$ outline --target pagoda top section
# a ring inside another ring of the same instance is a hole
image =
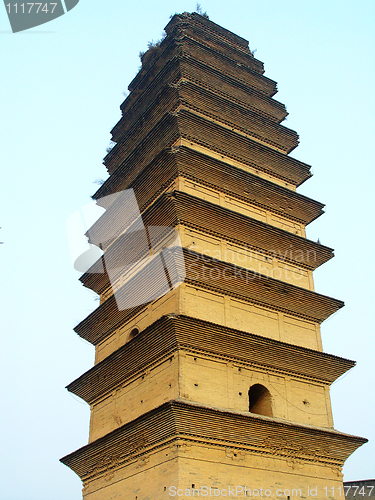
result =
[[[232,64],[236,71],[252,73],[253,86],[262,93],[271,97],[277,92],[276,82],[265,77],[259,80],[264,72],[264,66],[262,62],[256,59],[250,50],[248,41],[221,27],[203,16],[196,13],[184,13],[182,14],[175,14],[165,28],[166,36],[158,42],[149,44],[149,48],[145,53],[141,53],[142,68],[138,74],[133,80],[128,87],[130,91],[135,90],[143,80],[143,76],[161,55],[164,60],[171,59],[178,52],[187,53],[192,56],[205,54],[204,59],[208,64],[213,63],[213,66],[222,70],[228,69]]]
[[[196,33],[208,32],[213,37],[217,39],[220,38],[225,42],[234,46],[252,55],[249,49],[249,42],[245,39],[213,22],[207,17],[194,12],[193,13],[185,12],[181,14],[175,14],[165,28],[167,35],[173,33],[176,28],[185,29],[189,28]]]

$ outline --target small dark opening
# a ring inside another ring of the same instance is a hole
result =
[[[139,329],[137,328],[133,328],[130,333],[129,338],[132,339],[138,335],[139,333]]]
[[[251,386],[248,393],[249,397],[249,411],[261,415],[268,416],[272,416],[272,406],[271,397],[270,393],[267,388],[260,384],[255,384]]]

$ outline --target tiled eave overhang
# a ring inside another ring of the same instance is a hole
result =
[[[185,284],[237,299],[275,311],[284,313],[316,323],[320,323],[345,305],[342,301],[271,278],[253,272],[249,270],[184,249],[184,261],[186,273]],[[118,310],[113,294],[74,329],[82,337],[95,344],[143,309],[145,305],[123,310]],[[144,293],[144,287],[159,274],[158,268],[152,263],[146,267],[140,270],[135,276],[116,291],[116,298],[122,303],[129,303],[129,296],[133,303],[137,298],[139,293]],[[167,267],[173,266],[176,258],[172,252],[165,256]]]
[[[152,49],[142,57],[144,63],[138,73],[128,87],[130,92],[141,91],[150,84],[155,77],[170,60],[180,56],[193,59],[200,62],[207,68],[219,69],[221,73],[242,82],[269,97],[271,97],[277,93],[277,86],[276,82],[260,73],[256,64],[254,64],[255,59],[248,57],[247,64],[240,63],[234,54],[225,53],[210,46],[200,40],[194,39],[190,34],[181,32],[174,36],[170,36],[164,39],[160,46],[156,50]]]
[[[227,29],[200,15],[194,12],[192,13],[185,12],[180,14],[175,14],[166,26],[164,31],[168,34],[172,32],[177,27],[181,27],[182,29],[193,28],[198,28],[204,32],[209,34],[210,38],[218,38],[226,40],[229,43],[233,44],[242,50],[249,50],[248,46],[249,42],[245,39]]]
[[[194,17],[194,13],[188,17],[184,17],[179,15],[175,16],[165,28],[167,35],[172,38],[179,38],[182,36],[187,36],[222,54],[238,62],[250,67],[259,74],[264,74],[264,64],[259,60],[255,58],[249,47],[249,42],[241,37],[238,37],[232,33],[224,30],[214,23],[210,24],[205,24],[200,20],[201,16]]]
[[[250,252],[251,258],[271,258],[281,262],[287,262],[295,266],[310,270],[314,270],[334,256],[332,249],[261,221],[252,218],[183,192],[175,190],[164,194],[142,214],[142,222],[145,227],[154,226],[163,226],[174,227],[179,224],[240,246]],[[95,241],[102,241],[113,221],[121,218],[122,211],[127,208],[111,205],[103,215],[90,229],[90,238]],[[105,257],[109,260],[115,253],[122,254],[127,251],[128,237],[133,227],[122,227],[118,223],[119,229],[106,243]],[[102,279],[96,284],[95,270],[91,269],[80,279],[84,285],[101,294],[103,290]],[[122,220],[126,221],[126,214],[123,214]],[[141,254],[139,258],[145,257]]]
[[[99,439],[62,458],[61,462],[68,466],[84,480],[104,474],[125,464],[129,461],[161,445],[181,440],[208,446],[242,449],[249,453],[262,454],[262,456],[290,458],[323,465],[341,467],[349,455],[368,440],[362,438],[345,434],[332,430],[300,425],[247,413],[231,412],[189,403],[182,400],[176,400],[167,403],[122,426]]]
[[[113,158],[117,155],[121,160],[129,143],[137,143],[147,134],[161,117],[167,112],[172,112],[181,105],[213,120],[224,124],[260,141],[268,144],[286,154],[290,153],[298,144],[298,136],[296,132],[275,122],[253,107],[249,106],[244,106],[226,97],[219,95],[211,90],[201,87],[196,83],[181,79],[177,84],[167,84],[151,103],[146,109],[142,105],[142,99],[137,108],[130,109],[121,119],[112,131],[113,136],[112,140],[121,144],[116,145],[107,156],[105,161],[109,160],[112,170],[117,165]]]
[[[183,108],[174,113],[166,113],[139,143],[130,141],[122,143],[112,149],[105,159],[105,164],[111,174],[123,165],[127,164],[132,155],[139,155],[148,158],[151,151],[153,157],[158,154],[166,147],[170,147],[179,139],[189,141],[216,153],[227,157],[242,164],[247,167],[264,173],[296,186],[300,185],[311,176],[310,166],[292,157],[288,156],[222,125],[197,114],[190,110]],[[127,149],[122,151],[126,143]]]
[[[148,327],[134,338],[68,385],[67,389],[91,404],[138,374],[143,373],[148,367],[180,350],[201,354],[232,362],[250,368],[257,368],[278,373],[282,373],[323,383],[330,384],[353,366],[356,362],[318,351],[282,342],[261,336],[226,327],[198,319],[181,315],[170,315],[163,317]]]
[[[235,102],[242,107],[252,110],[276,123],[281,123],[288,114],[284,105],[278,101],[264,94],[240,81],[221,72],[217,68],[207,67],[204,63],[181,54],[165,63],[156,76],[141,89],[130,93],[121,106],[123,115],[131,116],[144,113],[151,107],[153,102],[159,100],[162,92],[169,86],[174,86],[182,82],[189,82],[209,91],[231,102]],[[118,124],[111,130],[115,138],[117,131]]]
[[[272,212],[291,220],[306,224],[310,223],[322,214],[324,205],[307,197],[222,161],[185,146],[177,148],[167,148],[159,154],[142,170],[134,159],[114,172],[97,191],[93,197],[101,205],[106,201],[101,198],[125,189],[134,188],[138,203],[142,210],[151,202],[178,176],[184,177],[200,184],[224,193],[229,197]]]
[[[151,106],[151,102],[157,99],[161,91],[168,85],[174,85],[181,81],[193,82],[201,88],[207,89],[246,108],[255,110],[276,123],[283,121],[288,114],[284,105],[278,101],[247,85],[241,81],[221,72],[216,68],[210,67],[199,61],[182,54],[180,54],[167,61],[153,79],[146,83],[143,88],[131,92],[120,107],[123,113],[131,115],[141,109],[146,110]],[[117,124],[112,131],[115,132]]]

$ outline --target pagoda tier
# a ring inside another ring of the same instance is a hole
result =
[[[246,64],[243,64],[192,38],[191,35],[176,30],[162,41],[158,47],[153,47],[142,56],[142,68],[127,88],[132,92],[142,91],[150,82],[156,78],[159,71],[168,61],[179,57],[183,57],[187,60],[192,59],[200,63],[206,68],[211,68],[219,72],[221,76],[228,76],[234,80],[241,82],[260,93],[268,97],[275,95],[277,91],[277,86],[276,82],[264,76],[255,69],[255,66],[259,66],[249,52]]]
[[[194,83],[202,89],[212,92],[219,96],[248,110],[252,110],[277,124],[284,120],[288,114],[286,110],[285,105],[257,90],[251,87],[244,82],[221,72],[216,68],[208,66],[201,62],[183,55],[179,55],[167,61],[157,74],[153,80],[145,81],[142,89],[131,92],[121,107],[123,114],[127,114],[131,118],[133,114],[144,113],[158,97],[162,90],[168,86],[172,87],[184,81]],[[125,121],[121,120],[112,130],[113,138],[116,139],[119,132],[124,125]]]
[[[105,161],[114,168],[116,164],[115,159],[116,154],[121,157],[131,145],[145,137],[156,123],[168,112],[172,113],[182,109],[187,109],[199,115],[208,117],[221,125],[253,138],[285,154],[291,152],[298,144],[298,135],[294,131],[283,126],[260,114],[258,110],[252,110],[227,98],[223,97],[192,82],[181,79],[177,84],[167,84],[145,111],[141,106],[140,100],[136,100],[137,108],[133,107],[126,113],[112,132],[113,136],[112,140],[121,144],[108,154]]]
[[[216,52],[242,63],[246,66],[249,65],[251,69],[261,74],[264,74],[264,66],[262,62],[254,58],[253,54],[249,48],[249,42],[245,39],[231,32],[212,22],[207,23],[205,19],[193,12],[187,19],[182,16],[174,16],[165,28],[165,33],[169,35],[169,38],[173,37],[177,38],[187,34],[192,38],[203,43],[210,48],[214,48]]]
[[[225,486],[250,485],[254,488],[289,488],[296,487],[307,490],[307,484],[324,488],[333,484],[330,473],[338,471],[351,453],[366,440],[331,430],[295,424],[241,412],[232,412],[176,400],[162,405],[62,459],[64,463],[77,473],[87,485],[83,492],[95,500],[103,499],[103,483],[106,496],[122,490],[142,494],[141,498],[166,498],[169,485],[186,488],[200,488],[207,484],[207,478],[221,477],[226,470],[234,474]],[[298,472],[309,463],[309,474],[301,477]],[[248,479],[255,467],[258,472],[257,478]],[[266,469],[268,478],[258,477]],[[225,484],[216,482],[212,485],[217,488]],[[210,464],[205,461],[208,454],[211,458]]]
[[[142,67],[129,86],[130,93],[121,106],[123,116],[111,132],[115,145],[104,160],[110,176],[92,197],[105,211],[86,233],[91,244],[100,246],[104,254],[81,278],[82,284],[100,295],[100,306],[74,328],[77,334],[95,346],[95,366],[67,386],[69,390],[91,405],[90,444],[61,459],[83,479],[85,500],[110,500],[114,498],[165,500],[176,487],[190,497],[197,488],[258,488],[258,495],[242,493],[238,497],[259,496],[259,490],[269,488],[267,496],[283,500],[292,496],[324,498],[332,491],[330,500],[341,498],[342,478],[341,469],[347,457],[367,440],[334,431],[328,386],[353,366],[355,362],[323,353],[319,325],[343,306],[343,302],[314,291],[312,271],[333,257],[333,249],[306,239],[305,226],[322,214],[324,205],[295,192],[297,187],[311,176],[310,166],[288,155],[298,144],[298,134],[280,124],[287,115],[285,106],[274,99],[277,83],[264,76],[263,63],[254,58],[247,41],[197,14],[174,15],[166,27],[166,37],[142,55]],[[125,201],[135,194],[132,207]]]
[[[189,317],[172,314],[161,318],[138,334],[134,342],[128,342],[114,352],[67,386],[68,390],[80,397],[88,403],[93,404],[121,386],[126,387],[130,380],[150,372],[160,360],[170,359],[170,356],[179,351],[198,356],[203,355],[226,362],[236,363],[241,370],[235,369],[243,375],[242,370],[255,369],[281,376],[292,376],[322,384],[330,384],[355,365],[353,361],[313,350],[282,342]],[[168,390],[160,395],[166,401],[171,398]]]
[[[140,128],[140,134],[135,133],[135,138],[131,133],[120,143],[112,149],[106,158],[106,165],[110,173],[114,171],[132,158],[139,158],[151,159],[150,155],[154,156],[166,148],[177,144],[180,139],[203,147],[218,154],[232,159],[242,164],[244,169],[252,168],[263,172],[281,181],[285,181],[293,186],[298,186],[311,176],[310,167],[304,163],[286,155],[228,127],[200,115],[187,109],[182,108],[173,113],[166,113],[160,121],[144,137],[144,128]],[[142,168],[147,165],[143,164]]]
[[[191,314],[206,319],[216,317],[220,324],[227,318],[224,307],[225,297],[230,298],[240,307],[247,322],[246,331],[254,332],[257,322],[256,316],[264,314],[268,317],[266,310],[283,313],[291,317],[299,318],[309,323],[319,324],[343,306],[343,302],[291,284],[262,275],[250,270],[197,253],[191,250],[184,249],[186,276],[184,285],[170,293],[177,294],[170,303],[168,313],[184,313],[185,303],[190,300]],[[96,344],[128,322],[142,310],[148,311],[146,305],[118,311],[115,298],[112,294],[102,304],[74,329],[78,334],[90,342]],[[141,284],[145,285],[158,274],[152,263],[133,274],[129,280],[124,276],[125,285],[120,281],[119,286],[115,291],[117,300],[126,301],[126,297],[133,297],[143,293]],[[167,264],[175,258],[171,252],[165,258]],[[270,336],[273,329],[269,325],[263,335]],[[212,300],[206,297],[205,290],[212,293]],[[191,295],[200,289],[195,302]],[[162,298],[155,302],[157,309],[158,303],[166,301]],[[261,311],[255,312],[253,306],[259,306]],[[103,285],[108,286],[109,281],[104,278]],[[203,308],[199,308],[199,303],[205,304]],[[315,338],[315,328],[311,330]],[[189,294],[189,299],[184,296]]]
[[[171,185],[177,178],[187,180],[187,183],[174,184],[179,187],[205,199],[232,209],[244,213],[259,214],[262,220],[266,221],[266,211],[272,213],[274,222],[278,216],[305,225],[310,223],[322,214],[324,205],[297,193],[237,167],[235,162],[231,164],[195,150],[187,145],[163,150],[160,154],[156,155],[144,169],[139,168],[138,162],[127,162],[113,174],[107,180],[93,196],[101,206],[106,206],[106,200],[102,198],[116,192],[130,188],[134,189],[139,205],[142,211],[164,191],[170,189]]]
[[[256,260],[257,255],[271,258],[275,260],[287,262],[297,267],[314,270],[334,256],[332,249],[266,223],[220,206],[187,193],[175,190],[164,193],[146,210],[142,214],[142,219],[145,226],[166,226],[173,227],[181,226],[204,233],[199,239],[205,240],[204,246],[199,251],[204,254],[208,252],[220,260],[227,260],[220,255],[219,247],[215,248],[215,244],[209,236],[237,246],[238,252],[242,248],[241,257],[249,252],[249,259],[243,259],[242,262],[251,261],[251,257]],[[137,221],[128,227],[122,227],[106,244],[106,260],[108,264],[118,256],[123,255],[130,251],[127,240],[126,231],[132,230]],[[121,217],[121,209],[112,210],[112,205],[105,213],[90,229],[90,238],[99,241],[111,221],[117,217]],[[198,251],[199,245],[189,241],[182,245]],[[80,280],[87,286],[93,269]],[[98,293],[102,293],[102,287],[93,289]],[[146,256],[142,254],[135,256],[138,260]],[[183,238],[183,231],[179,228],[180,237]],[[125,212],[127,207],[122,207]]]

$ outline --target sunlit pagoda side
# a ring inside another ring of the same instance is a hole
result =
[[[298,134],[280,124],[287,115],[285,106],[274,99],[277,83],[264,76],[263,64],[250,53],[248,42],[197,13],[174,15],[165,29],[166,37],[143,55],[141,69],[129,86],[130,93],[121,106],[123,116],[111,132],[116,145],[104,159],[110,176],[94,195],[99,205],[105,205],[106,211],[90,230],[98,235],[111,220],[118,220],[121,206],[103,201],[110,195],[133,188],[145,227],[158,226],[176,228],[182,244],[186,275],[184,282],[158,299],[119,311],[115,296],[142,295],[154,276],[142,263],[145,255],[128,242],[132,221],[120,228],[104,250],[104,258],[133,253],[134,266],[114,277],[100,271],[103,259],[81,277],[82,284],[100,295],[100,306],[74,329],[78,334],[96,347],[95,366],[69,385],[67,389],[89,403],[91,411],[89,443],[61,460],[83,479],[83,497],[88,500],[132,499],[163,500],[178,490],[202,493],[202,487],[269,489],[274,498],[288,498],[294,488],[307,498],[309,489],[315,487],[322,498],[342,498],[342,466],[351,453],[367,440],[334,431],[329,392],[330,384],[353,366],[355,362],[322,352],[320,324],[344,305],[341,301],[314,292],[312,271],[333,257],[332,249],[306,239],[305,227],[323,213],[323,205],[296,192],[296,188],[311,176],[310,166],[288,155],[298,144]],[[247,496],[238,489],[238,499]]]

